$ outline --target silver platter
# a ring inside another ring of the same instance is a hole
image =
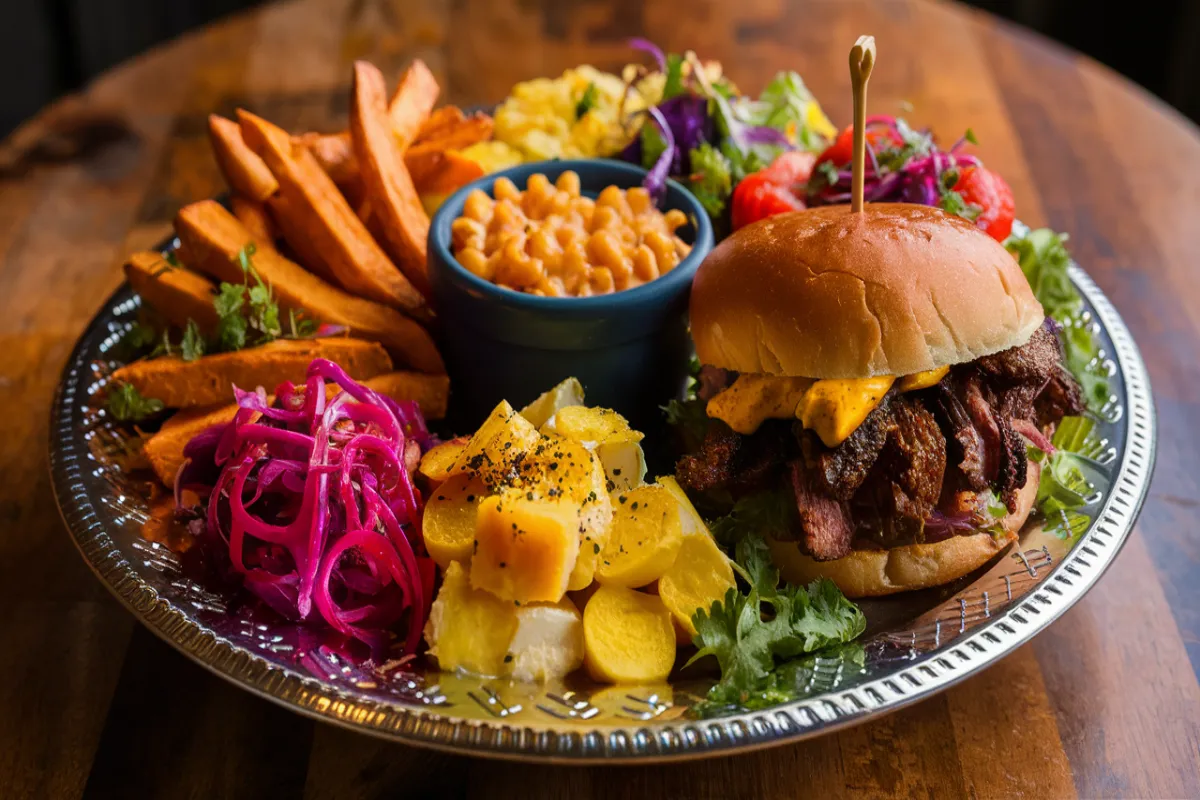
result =
[[[980,671],[1028,641],[1081,598],[1114,559],[1131,530],[1147,490],[1155,456],[1155,417],[1144,363],[1126,327],[1106,297],[1079,267],[1070,270],[1099,332],[1112,374],[1113,400],[1099,415],[1100,444],[1090,477],[1096,488],[1087,529],[1071,541],[1031,525],[1016,548],[952,587],[862,604],[869,621],[860,663],[819,659],[813,664],[805,698],[760,711],[699,720],[691,710],[712,682],[712,676],[681,676],[659,686],[529,685],[459,674],[428,672],[413,664],[363,668],[310,644],[304,629],[237,607],[237,601],[189,580],[176,553],[142,536],[157,487],[130,468],[127,444],[136,432],[109,419],[93,400],[115,365],[110,352],[136,318],[139,300],[126,285],[110,298],[79,340],[66,367],[54,401],[50,448],[53,487],[68,531],[87,563],[120,601],[152,631],[207,669],[269,700],[315,718],[396,741],[474,755],[543,762],[653,762],[729,754],[813,737],[913,703]]]

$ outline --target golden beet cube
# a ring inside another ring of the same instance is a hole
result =
[[[596,570],[596,580],[603,584],[631,588],[646,586],[664,574],[675,561],[683,540],[681,520],[678,503],[667,490],[659,486],[643,486],[615,496],[613,521]]]
[[[484,501],[478,508],[476,527],[476,547],[471,566],[471,585],[510,602],[557,602],[563,597],[579,551],[579,506],[566,499],[530,498],[519,490],[509,489]]]
[[[447,476],[463,473],[469,473],[481,476],[490,484],[499,481],[523,454],[533,449],[541,437],[533,426],[523,417],[517,413],[507,401],[501,401],[472,437],[456,459]]]
[[[444,573],[442,585],[430,611],[424,634],[431,655],[442,670],[464,669],[481,675],[502,676],[509,672],[509,647],[518,627],[516,609],[512,603],[501,600],[489,593],[471,588],[465,567],[453,561]]]

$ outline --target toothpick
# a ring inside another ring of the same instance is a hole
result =
[[[858,39],[850,52],[849,61],[853,95],[853,132],[852,175],[852,194],[851,198],[852,212],[862,212],[864,203],[865,136],[867,84],[873,68],[876,55],[874,36],[862,35]]]

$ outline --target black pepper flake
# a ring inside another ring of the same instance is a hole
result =
[[[620,504],[625,504],[628,498],[624,495],[618,496],[618,500]]]
[[[600,549],[601,549],[598,543],[594,543],[593,546],[594,554],[598,555],[600,553]],[[605,562],[606,564],[609,562]]]
[[[499,563],[499,568],[503,569],[507,567],[506,562],[502,561],[500,562]]]
[[[473,503],[475,500],[475,495],[471,494],[466,497],[466,501],[469,503]]]
[[[504,663],[509,663],[513,660],[513,656],[510,654],[506,654],[504,658]]]
[[[614,468],[613,471],[614,476],[620,476],[622,472],[623,471],[619,468]]]
[[[636,501],[631,504],[631,510],[635,511],[639,508],[639,503]]]
[[[446,499],[444,495],[438,495],[437,498],[438,501],[445,501],[445,499]]]
[[[548,468],[552,471],[553,471],[557,470],[558,466],[558,462],[551,462],[548,466]]]

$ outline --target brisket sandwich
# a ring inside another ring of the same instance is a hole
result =
[[[1026,459],[1027,442],[1048,449],[1048,438],[1061,417],[1083,410],[1078,386],[1063,366],[1059,341],[1018,265],[1003,246],[962,218],[928,206],[880,203],[855,214],[842,205],[776,216],[739,230],[714,250],[697,272],[691,296],[691,329],[702,368],[699,393],[709,416],[703,444],[677,464],[677,479],[691,493],[726,503],[760,492],[786,493],[787,523],[765,533],[784,578],[797,583],[828,576],[851,598],[936,586],[974,571],[1015,540],[1033,505],[1039,478],[1038,465]]]

